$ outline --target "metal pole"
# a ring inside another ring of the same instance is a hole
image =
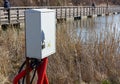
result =
[[[29,58],[27,56],[26,59],[26,84],[30,84],[30,72],[29,74],[30,67],[28,66],[30,66],[29,62]]]

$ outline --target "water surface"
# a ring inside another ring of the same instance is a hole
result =
[[[57,26],[57,28],[61,28],[65,27],[67,30],[68,28],[68,30],[71,36],[72,35],[74,30],[74,34],[76,31],[77,36],[81,38],[80,39],[84,42],[92,43],[93,42],[97,40],[99,44],[99,41],[103,41],[105,39],[111,37],[109,36],[114,36],[114,38],[118,40],[119,39],[120,27],[120,16],[119,14],[117,15],[104,16],[89,18],[87,18],[79,20],[70,20],[62,23],[58,23]]]

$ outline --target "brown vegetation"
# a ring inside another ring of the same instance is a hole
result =
[[[116,5],[120,5],[120,1],[118,0],[10,0],[11,6],[49,6],[47,5],[53,6],[57,6],[72,5],[76,5],[74,6],[79,5],[86,5],[91,6],[92,2],[94,2],[98,5],[103,4],[107,5],[107,2],[109,4]],[[3,6],[3,0],[0,0],[0,6]]]
[[[117,31],[111,32],[113,33],[107,32],[109,33],[103,32],[101,32],[100,38],[98,43],[98,37],[96,33],[96,32],[90,34],[94,34],[89,36],[88,38],[93,39],[95,40],[91,43],[88,42],[88,43],[83,44],[83,42],[81,38],[81,35],[78,37],[76,33],[75,29],[66,29],[67,27],[63,25],[63,26],[57,29],[57,53],[49,58],[48,73],[49,78],[50,80],[50,84],[72,84],[79,84],[83,81],[89,84],[91,82],[94,84],[100,83],[101,84],[101,81],[107,79],[112,83],[110,84],[119,84],[120,82],[120,70],[119,63],[120,55],[119,48],[120,38],[115,38],[115,33],[116,35]],[[103,41],[102,39],[103,35],[105,37]],[[91,38],[90,36],[95,36]],[[52,64],[55,63],[56,65]],[[72,36],[70,35],[71,33],[72,35]],[[51,74],[52,72],[52,76]]]
[[[17,72],[19,67],[20,66],[22,61],[24,57],[24,33],[23,31],[18,33],[17,30],[13,29],[9,28],[11,29],[6,30],[8,31],[2,31],[1,29],[0,34],[0,84],[4,84],[12,82],[13,78]]]
[[[104,34],[104,41],[101,37],[98,41],[98,37],[96,33],[97,32],[92,33],[94,36],[94,41],[91,43],[83,43],[80,33],[79,34],[79,35],[76,34],[76,30],[72,28],[67,29],[66,25],[64,25],[61,23],[59,24],[63,26],[57,27],[57,34],[56,32],[57,37],[57,41],[56,45],[57,47],[57,51],[54,55],[50,56],[49,57],[49,61],[47,71],[48,76],[50,84],[81,84],[83,81],[89,84],[89,83],[94,84],[101,84],[101,81],[105,80],[109,80],[112,84],[120,84],[120,53],[119,49],[120,43],[120,39],[119,37],[115,37],[117,31],[110,32],[106,33],[107,32],[102,32],[100,36],[102,37]],[[24,30],[20,30],[19,32],[15,29],[9,29],[6,31],[0,31],[0,79],[0,84],[5,84],[6,82],[10,84],[11,84],[13,78],[17,72],[20,66],[24,59],[24,46],[25,48],[24,41]]]

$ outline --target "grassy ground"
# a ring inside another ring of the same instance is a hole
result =
[[[112,84],[120,84],[120,38],[115,36],[116,35],[116,31],[109,33],[101,32],[101,37],[104,35],[105,38],[98,41],[98,36],[96,33],[92,33],[94,34],[94,41],[93,41],[89,43],[83,43],[82,39],[80,35],[76,34],[76,31],[73,29],[69,29],[64,25],[59,28],[57,28],[56,35],[57,39],[56,37],[57,42],[56,43],[57,51],[54,55],[50,56],[49,57],[49,62],[47,70],[47,72],[50,84],[82,84],[82,82],[85,82],[89,84],[100,84],[106,80],[110,81],[111,83]],[[24,60],[25,55],[24,53],[25,47],[24,42],[25,44],[24,35],[24,31],[20,29],[19,33],[16,29],[9,29],[6,31],[0,31],[0,84],[12,84],[13,77],[16,75],[19,68],[21,64]],[[93,37],[89,37],[92,38],[93,40]]]

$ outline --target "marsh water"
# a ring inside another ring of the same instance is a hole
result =
[[[57,28],[61,28],[65,27],[69,31],[70,35],[74,33],[75,33],[77,37],[81,39],[81,41],[86,42],[92,43],[93,42],[97,40],[98,43],[103,40],[110,37],[111,36],[118,40],[120,35],[119,32],[120,34],[120,16],[119,14],[117,15],[103,16],[90,18],[86,18],[79,20],[69,20],[62,23],[58,23],[57,26]]]

